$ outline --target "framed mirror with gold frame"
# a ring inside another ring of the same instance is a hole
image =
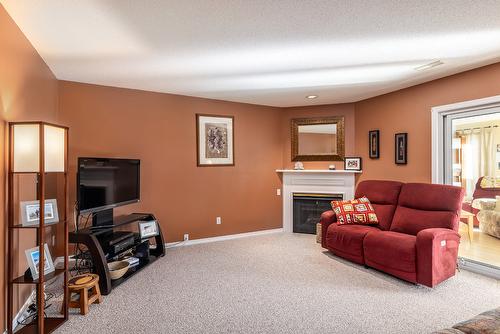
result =
[[[334,117],[291,119],[291,141],[292,161],[343,161],[345,153],[344,120],[344,116],[332,116]]]

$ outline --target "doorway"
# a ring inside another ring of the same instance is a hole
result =
[[[460,220],[459,232],[461,236],[459,251],[460,265],[495,277],[500,278],[500,96],[490,98],[471,101],[433,108],[433,154],[433,182],[458,186],[464,188],[465,194]]]

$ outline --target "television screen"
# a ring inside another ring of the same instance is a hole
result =
[[[78,206],[80,213],[90,212],[94,212],[136,202],[140,200],[140,160],[136,159],[89,158],[78,158],[77,193]]]

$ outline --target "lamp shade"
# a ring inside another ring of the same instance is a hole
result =
[[[51,125],[43,123],[17,123],[12,125],[13,135],[13,172],[40,172],[40,154],[41,150],[40,143],[40,131],[43,131],[44,136],[44,152],[45,172],[65,172],[65,134],[66,128]]]
[[[45,159],[45,172],[64,172],[65,168],[65,129],[63,128],[48,125],[44,125]]]

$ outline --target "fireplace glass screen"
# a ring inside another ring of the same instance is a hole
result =
[[[299,193],[293,193],[293,233],[299,233],[316,234],[316,224],[319,223],[321,214],[325,211],[331,210],[331,201],[336,200],[342,200],[343,196],[340,194],[321,194]]]

